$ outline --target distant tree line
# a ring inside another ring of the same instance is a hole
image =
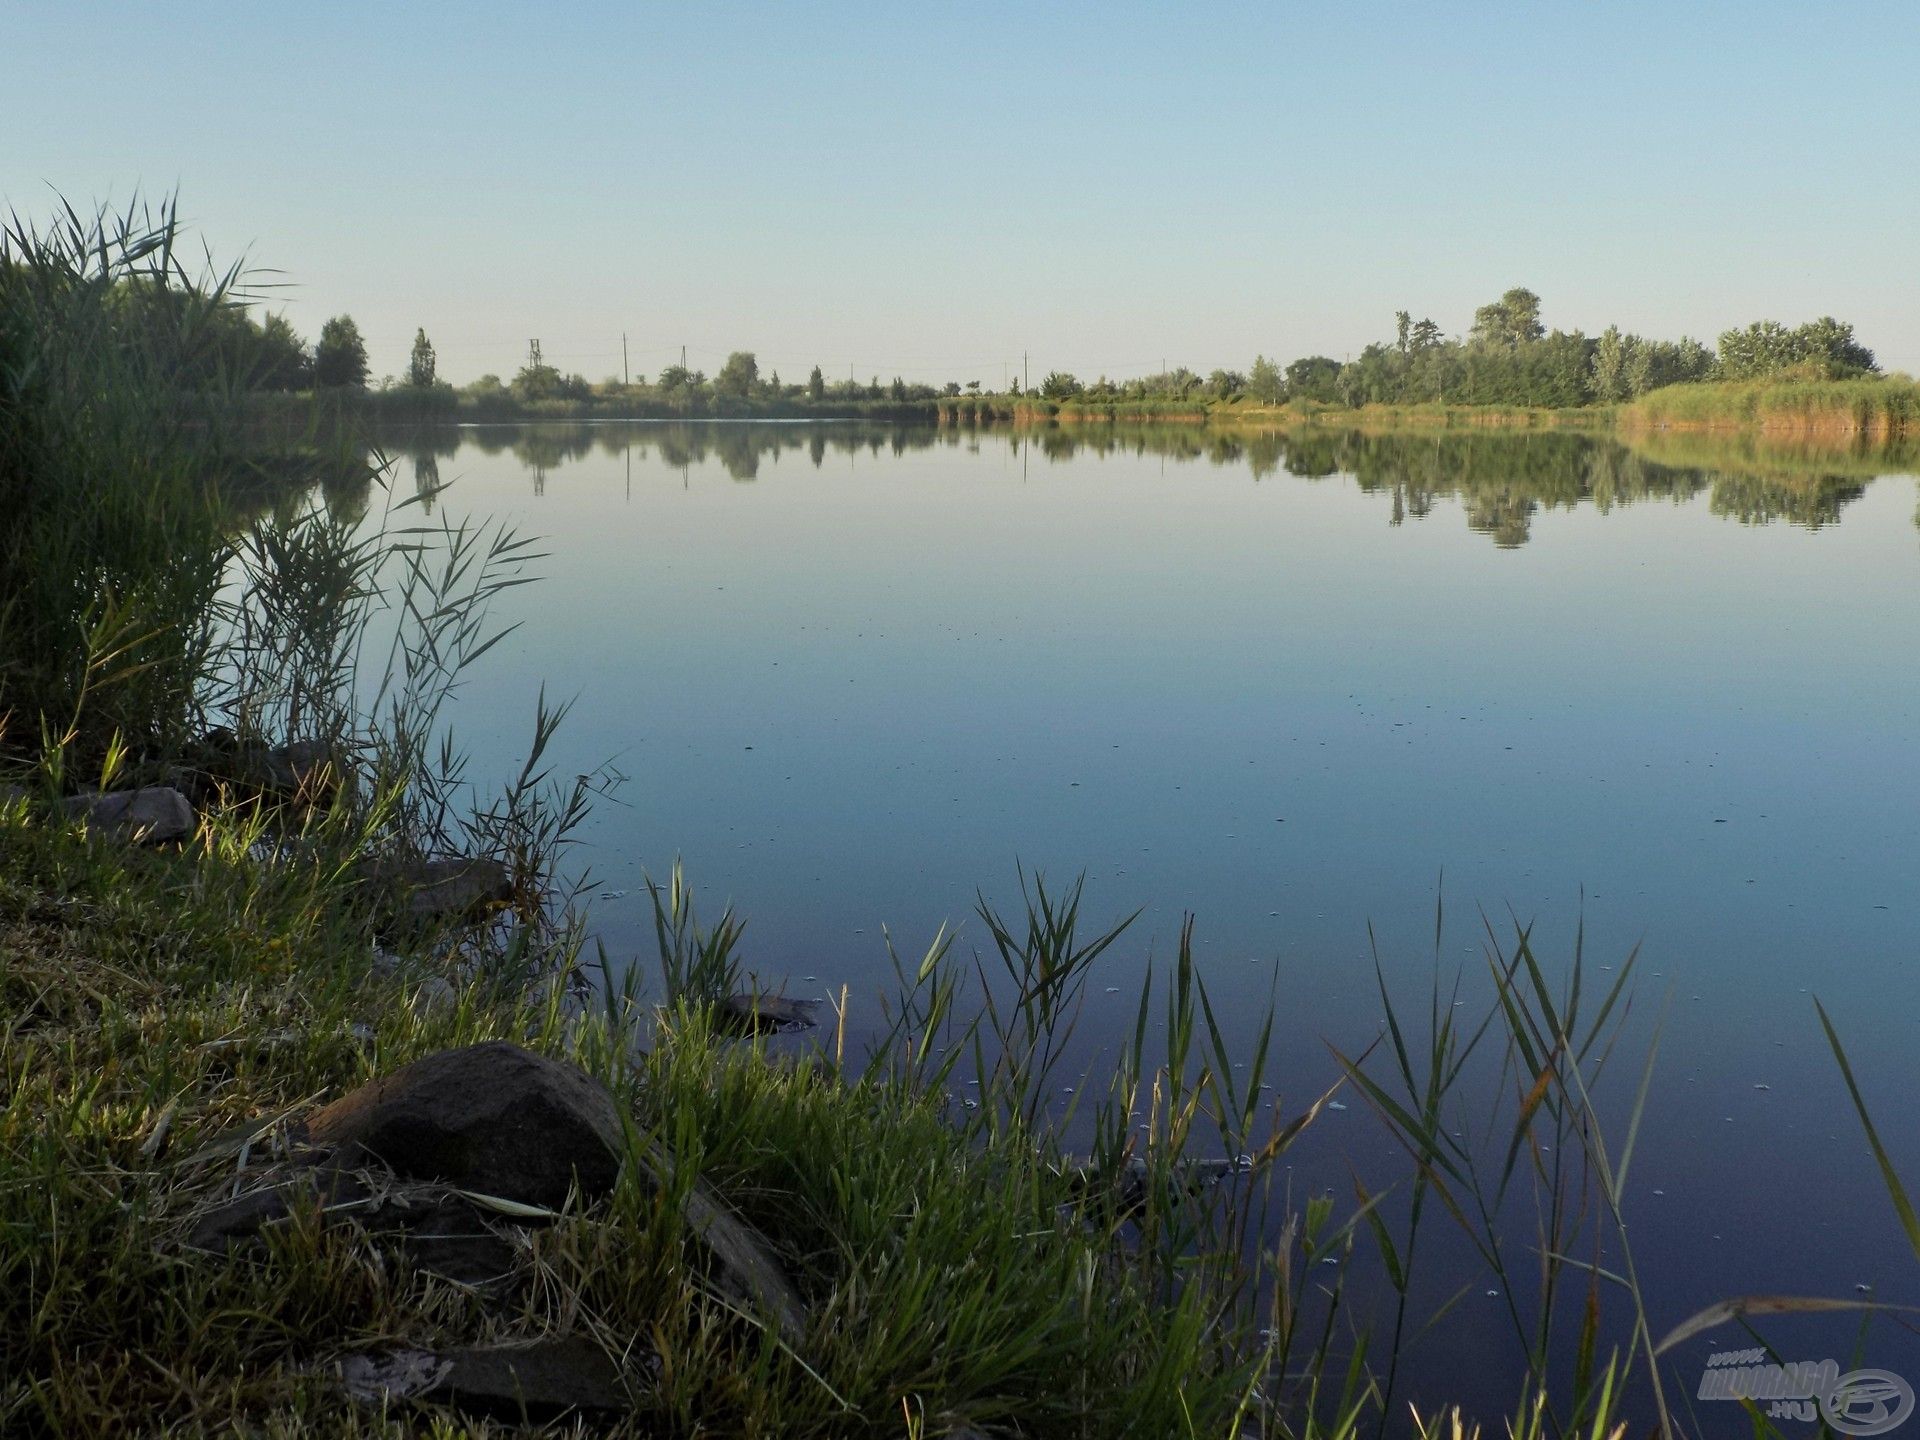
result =
[[[1298,358],[1283,368],[1262,354],[1245,373],[1218,368],[1205,377],[1183,368],[1118,383],[1103,379],[1086,386],[1069,373],[1048,373],[1037,394],[1043,399],[1120,403],[1249,399],[1264,404],[1304,402],[1355,407],[1367,404],[1444,404],[1567,407],[1623,402],[1662,386],[1715,379],[1742,380],[1796,372],[1827,379],[1876,373],[1875,356],[1855,339],[1851,325],[1826,316],[1791,329],[1770,319],[1721,334],[1717,351],[1688,336],[1675,341],[1650,339],[1610,326],[1598,336],[1544,328],[1539,295],[1518,286],[1477,310],[1468,336],[1447,338],[1431,318],[1416,320],[1405,310],[1397,312],[1394,339],[1375,342],[1345,362],[1321,355]]]
[[[1315,403],[1324,405],[1425,404],[1567,407],[1624,402],[1664,386],[1715,379],[1744,380],[1793,373],[1832,379],[1878,372],[1874,354],[1855,339],[1852,325],[1826,316],[1792,328],[1768,319],[1725,331],[1714,349],[1693,338],[1654,340],[1610,326],[1597,336],[1544,327],[1539,295],[1518,286],[1476,310],[1468,335],[1447,337],[1433,320],[1396,312],[1395,333],[1343,361],[1315,354],[1285,364],[1260,354],[1245,371],[1217,367],[1205,376],[1184,366],[1128,380],[1083,382],[1071,373],[1051,370],[1031,391],[1012,386],[1010,396],[1085,404]],[[777,371],[764,374],[753,351],[733,351],[715,374],[670,364],[654,377],[588,379],[533,358],[508,380],[490,373],[456,391],[438,376],[436,352],[424,329],[418,329],[401,380],[385,377],[376,388],[487,405],[565,407],[636,401],[689,413],[854,404],[926,402],[981,394],[979,381],[932,386],[899,377],[827,380],[816,364],[804,382],[784,382]],[[181,364],[191,374],[239,366],[255,388],[270,390],[362,390],[370,387],[367,345],[350,315],[332,317],[309,347],[282,314],[256,318],[236,304],[209,331],[213,338]],[[162,303],[130,291],[125,304]]]

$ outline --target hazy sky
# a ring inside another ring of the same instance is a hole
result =
[[[1704,336],[1760,316],[1849,318],[1887,366],[1920,371],[1919,4],[1750,0],[1711,4],[1009,5],[93,5],[0,3],[0,197],[22,215],[44,214],[53,189],[78,202],[173,190],[213,251],[283,271],[286,310],[309,338],[327,314],[351,312],[368,338],[375,374],[401,371],[415,326],[426,326],[449,379],[513,371],[536,335],[549,361],[596,379],[618,372],[623,329],[636,371],[651,374],[680,353],[709,373],[735,347],[795,380],[816,360],[832,375],[1000,379],[1005,363],[1123,376],[1172,364],[1245,367],[1255,355],[1346,354],[1390,333],[1398,307],[1464,332],[1475,305],[1518,283],[1540,292],[1548,325]]]

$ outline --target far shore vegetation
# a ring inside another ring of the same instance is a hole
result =
[[[951,423],[1128,420],[1225,423],[1308,423],[1330,411],[1421,428],[1466,425],[1620,424],[1630,428],[1763,428],[1897,435],[1920,425],[1920,390],[1909,377],[1884,375],[1849,323],[1826,316],[1792,326],[1768,318],[1724,331],[1713,346],[1688,336],[1666,341],[1608,327],[1597,336],[1545,327],[1539,295],[1519,286],[1478,309],[1466,335],[1447,336],[1433,320],[1396,312],[1394,334],[1346,360],[1307,355],[1284,364],[1261,354],[1245,370],[1177,368],[1121,381],[1051,371],[1031,385],[986,389],[977,381],[930,384],[900,377],[826,378],[817,364],[802,378],[763,369],[752,350],[735,351],[713,374],[674,364],[651,376],[615,375],[595,381],[544,362],[536,344],[511,378],[489,373],[458,387],[441,378],[429,334],[418,329],[401,373],[374,380],[365,343],[350,315],[333,317],[309,346],[285,318],[232,299],[218,318],[204,363],[249,373],[258,392],[318,397],[381,418],[460,421],[556,418],[840,418]]]

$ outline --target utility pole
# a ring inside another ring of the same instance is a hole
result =
[[[630,386],[630,375],[627,334],[623,331],[622,338],[623,370],[623,387]]]
[[[540,341],[536,338],[530,340],[528,365],[530,369],[538,369],[542,362]]]
[[[1028,361],[1028,352],[1023,350],[1023,381],[1022,390],[1024,392],[1030,389],[1030,377]]]
[[[684,344],[680,347],[681,351],[681,369],[685,371],[687,363],[687,348]]]

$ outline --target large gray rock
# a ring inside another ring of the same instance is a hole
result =
[[[441,1181],[460,1188],[523,1203],[558,1209],[574,1185],[586,1199],[607,1193],[617,1180],[624,1143],[618,1107],[603,1085],[579,1069],[537,1055],[501,1040],[431,1055],[365,1085],[311,1115],[304,1126],[309,1142],[335,1151],[335,1164],[351,1164],[355,1151],[377,1159],[403,1178]]]
[[[149,843],[161,843],[185,840],[195,832],[194,811],[185,796],[172,787],[154,786],[131,790],[73,796],[63,802],[68,817],[115,837]]]

